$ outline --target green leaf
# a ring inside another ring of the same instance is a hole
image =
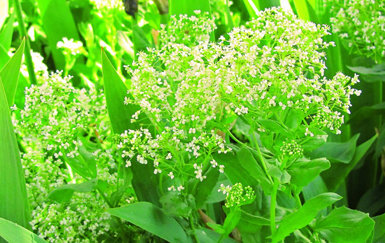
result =
[[[309,3],[312,1],[304,0],[293,0],[293,2],[297,11],[298,16],[302,19],[304,20],[308,20],[314,22],[318,22],[318,19],[312,4]]]
[[[325,157],[331,161],[329,162],[336,163],[342,163],[347,164],[351,162],[354,156],[356,148],[356,144],[359,136],[359,134],[355,134],[349,141],[342,143],[332,142],[328,142],[324,144],[320,147],[312,152],[311,155],[314,158],[318,158]]]
[[[191,242],[191,239],[189,239],[181,226],[175,219],[164,214],[162,210],[158,207],[150,203],[146,202],[137,202],[124,207],[116,208],[109,209],[108,211],[111,215],[116,216],[133,224],[161,238],[170,242]]]
[[[13,30],[14,18],[14,14],[12,14],[5,25],[4,26],[0,33],[0,45],[5,49],[3,50],[7,51],[10,49],[12,42]],[[5,2],[7,2],[6,0]]]
[[[305,200],[306,201],[313,197],[318,195],[322,193],[324,193],[328,191],[327,187],[321,176],[317,176],[315,179],[306,186],[303,189],[302,193]]]
[[[300,229],[308,225],[317,215],[319,211],[331,205],[335,202],[341,199],[341,197],[334,193],[323,193],[307,201],[301,208],[294,212],[284,217],[279,224],[277,231],[273,234],[272,238],[272,242],[278,242],[282,240],[289,235],[295,231],[295,230]]]
[[[213,189],[217,183],[219,176],[219,171],[216,169],[210,169],[206,176],[208,177],[203,181],[198,183],[195,194],[195,198],[196,206],[198,209],[202,207],[207,200],[211,193],[212,193]]]
[[[238,228],[241,233],[257,233],[260,231],[260,227],[263,226],[267,226],[271,225],[269,219],[259,216],[253,215],[247,212],[242,210],[241,213],[241,217],[239,223],[238,221],[237,230]]]
[[[237,149],[233,149],[236,153],[233,152],[225,154],[214,154],[214,158],[219,164],[223,164],[225,167],[225,173],[231,182],[234,184],[238,182],[242,183],[244,185],[249,185],[251,186],[260,184],[267,194],[269,193],[272,187],[272,186],[265,173],[259,164],[255,159],[252,153],[247,148],[243,147],[237,151]]]
[[[366,214],[355,210],[349,209],[345,207],[341,207],[333,210],[329,215],[322,219],[317,221],[316,225],[314,229],[315,231],[320,233],[324,237],[326,238],[328,242],[339,243],[359,243],[366,242],[371,235],[374,228],[374,221]]]
[[[79,146],[79,155],[75,157],[71,158],[66,156],[64,158],[66,163],[78,174],[84,178],[89,178],[89,179],[98,177],[97,176],[96,165],[96,159],[91,153],[86,150],[84,146]]]
[[[23,170],[22,168],[18,146],[15,134],[14,133],[10,114],[9,107],[3,85],[0,76],[0,154],[0,217],[1,217],[14,222],[24,227],[30,228],[28,222],[29,222],[30,214]]]
[[[330,163],[327,159],[323,158],[318,159],[310,160],[302,159],[295,162],[288,168],[287,167],[287,171],[291,176],[291,184],[293,184],[301,190],[303,187],[307,185],[317,177],[321,172],[326,170],[330,167]]]
[[[132,98],[127,92],[127,88],[121,79],[106,55],[106,53],[102,50],[102,65],[104,84],[104,90],[106,98],[108,112],[112,126],[114,132],[119,134],[129,129],[138,129],[142,127],[148,128],[151,132],[154,129],[145,113],[141,113],[137,122],[131,123],[132,114],[140,110],[140,106],[132,104],[125,105],[124,102],[126,96]],[[140,201],[149,201],[159,206],[159,193],[157,189],[159,182],[159,175],[154,175],[152,166],[143,165],[134,160],[131,167],[133,174],[132,184],[137,196]],[[146,177],[146,181],[142,179]]]
[[[40,238],[32,232],[10,221],[3,218],[0,218],[0,239],[2,238],[1,237],[10,243],[44,243],[47,242]]]
[[[6,92],[8,104],[11,106],[13,105],[19,76],[22,59],[24,51],[25,41],[23,40],[19,48],[5,66],[1,69],[0,74],[1,79],[2,79],[5,92]]]
[[[347,66],[348,68],[354,72],[358,73],[362,78],[363,76],[363,80],[370,83],[375,82],[384,82],[385,80],[385,64],[378,64],[371,67],[357,66],[353,67],[351,66]]]
[[[190,16],[195,15],[194,11],[196,10],[200,10],[203,12],[210,12],[210,5],[209,0],[196,0],[192,2],[188,0],[170,0],[169,9],[170,15],[175,15],[186,14]]]
[[[198,238],[200,242],[209,243],[217,243],[221,239],[221,235],[214,231],[205,228],[195,229],[195,233]],[[230,238],[225,238],[227,239],[223,239],[219,242],[228,243],[233,243],[237,242],[235,241]]]
[[[248,12],[251,18],[256,18],[257,16],[257,14],[260,10],[261,9],[259,5],[259,1],[257,0],[243,0],[244,5],[245,5]]]
[[[373,243],[381,243],[385,242],[385,214],[383,214],[378,216],[377,216],[373,218],[375,222],[374,234]]]
[[[40,12],[43,24],[43,28],[47,36],[48,43],[53,56],[54,61],[57,69],[65,69],[65,61],[63,56],[61,50],[57,48],[57,42],[61,41],[65,36],[69,39],[79,40],[79,36],[77,30],[72,14],[66,0],[38,0],[38,5]]]
[[[277,121],[271,120],[259,120],[258,123],[260,124],[269,131],[273,131],[275,133],[280,134],[289,135],[289,133],[288,129],[284,127],[279,123]]]
[[[114,132],[119,134],[129,129],[137,129],[144,125],[139,122],[144,120],[148,124],[150,123],[145,115],[141,113],[139,117],[138,122],[131,123],[132,115],[136,112],[140,110],[140,106],[132,104],[124,105],[125,97],[131,98],[125,85],[118,74],[104,51],[102,51],[102,65],[104,84],[104,88],[106,99],[108,112],[113,130]]]
[[[370,139],[357,147],[354,155],[352,160],[351,160],[349,164],[334,163],[332,164],[330,169],[323,172],[322,173],[321,175],[325,182],[329,190],[334,191],[338,189],[338,188],[345,179],[354,168],[364,156],[370,148],[375,141],[377,137],[376,135]]]
[[[76,192],[82,192],[82,193],[86,192],[90,192],[97,188],[97,179],[93,179],[93,180],[88,181],[78,184],[67,184],[54,189],[53,191],[49,193],[48,198],[57,202],[61,203],[68,202],[72,197],[75,191]]]

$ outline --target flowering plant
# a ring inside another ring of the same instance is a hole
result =
[[[344,114],[349,113],[350,97],[361,93],[350,86],[358,82],[357,77],[351,78],[339,73],[329,80],[325,76],[324,51],[331,43],[323,42],[322,37],[329,34],[327,27],[303,21],[279,9],[272,8],[258,13],[256,19],[239,28],[234,29],[217,43],[212,42],[210,38],[211,31],[215,28],[213,20],[194,16],[171,17],[170,25],[160,31],[160,47],[140,53],[137,62],[127,68],[131,78],[127,83],[129,92],[124,101],[126,106],[135,107],[131,114],[128,129],[122,133],[119,147],[127,167],[146,166],[153,175],[147,175],[157,181],[155,193],[159,194],[159,201],[153,198],[146,200],[166,208],[180,208],[171,215],[190,219],[190,226],[194,231],[196,223],[191,218],[197,214],[190,210],[182,210],[185,205],[198,209],[204,206],[219,178],[235,186],[228,188],[229,193],[227,206],[238,210],[231,210],[223,226],[207,224],[225,238],[236,226],[245,229],[242,213],[246,213],[238,202],[252,203],[253,190],[261,192],[262,197],[256,199],[254,211],[261,217],[267,216],[262,203],[270,201],[269,216],[270,234],[275,242],[283,239],[291,233],[307,225],[315,216],[318,208],[308,209],[314,203],[325,207],[340,199],[336,194],[322,194],[302,207],[301,194],[304,187],[330,166],[330,162],[311,153],[324,143],[328,133],[339,134],[344,120]],[[287,229],[285,219],[297,213],[301,214],[303,209],[314,215],[312,219],[302,221],[302,227]],[[277,196],[283,196],[296,202],[297,212],[286,209],[278,210]],[[296,235],[311,240],[318,239],[318,234]],[[245,195],[239,192],[243,188],[238,182],[248,186]],[[203,185],[207,188],[205,192],[201,191]],[[114,216],[122,213],[116,210]]]

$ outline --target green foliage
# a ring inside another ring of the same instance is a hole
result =
[[[1,237],[10,243],[14,243],[18,242],[23,243],[44,243],[46,242],[30,231],[22,227],[21,226],[3,218],[0,218],[0,239],[2,238]]]
[[[20,153],[18,147],[16,138],[11,120],[10,112],[6,94],[4,90],[1,78],[0,79],[0,145],[0,175],[1,173],[0,182],[0,216],[5,219],[12,221],[24,227],[29,228],[28,223],[31,217],[29,207],[23,170],[20,158]]]
[[[119,217],[132,223],[170,242],[189,242],[188,238],[185,232],[179,223],[173,218],[163,213],[161,209],[154,205],[150,203],[146,202],[139,202],[120,208],[109,209],[109,213],[115,216]]]
[[[37,241],[36,235],[48,241],[84,242],[311,242],[381,242],[384,236],[382,215],[376,216],[384,212],[382,161],[385,136],[380,112],[384,110],[382,91],[381,36],[372,33],[382,27],[383,10],[373,11],[373,1],[362,1],[365,6],[347,5],[333,1],[295,0],[272,1],[250,0],[155,1],[45,0],[12,0],[0,24],[0,75],[5,90],[0,91],[0,109],[4,110],[0,127],[0,145],[0,163],[13,162],[12,172],[0,171],[0,182],[5,179],[22,186],[25,180],[27,193],[8,192],[9,184],[1,187],[0,196],[7,199],[20,198],[0,212],[14,212],[8,217],[24,217],[22,227],[31,226],[31,233],[0,218],[0,236],[19,230],[20,239],[8,238],[18,243],[24,237]],[[31,206],[32,218],[21,209],[28,201]],[[358,77],[350,71],[359,73],[364,83],[358,84]],[[357,27],[374,22],[372,29]],[[331,23],[335,34],[330,35],[327,24]],[[355,123],[364,120],[363,131]],[[366,99],[358,97],[359,93],[362,88]],[[22,64],[23,47],[27,64]],[[281,5],[283,9],[269,8]],[[349,210],[347,206],[363,211]],[[362,43],[361,34],[366,38]]]

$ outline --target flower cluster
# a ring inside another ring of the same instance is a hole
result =
[[[74,41],[73,39],[69,39],[65,37],[62,40],[57,43],[57,48],[62,49],[63,49],[67,56],[68,55],[72,55],[74,56],[84,52],[84,50],[83,45],[81,41]]]
[[[228,208],[237,207],[251,203],[255,198],[255,193],[253,189],[249,186],[243,187],[241,183],[237,183],[232,186],[224,186],[222,183],[218,192],[223,192],[223,194],[226,194],[226,201],[225,206]]]
[[[385,1],[369,0],[348,0],[340,4],[335,17],[331,18],[332,28],[335,33],[346,42],[349,49],[358,54],[371,58],[377,63],[385,61],[385,38],[383,34],[385,30]]]
[[[103,97],[94,90],[79,89],[72,86],[69,77],[62,77],[60,73],[54,73],[49,76],[45,74],[38,77],[38,84],[26,89],[24,107],[14,109],[15,122],[15,129],[18,135],[23,138],[22,143],[24,150],[22,154],[22,164],[25,172],[28,194],[30,200],[33,217],[32,228],[43,238],[53,242],[59,239],[70,242],[80,242],[87,239],[92,242],[97,242],[100,235],[108,235],[113,231],[109,226],[110,216],[103,210],[106,206],[102,198],[95,192],[75,194],[69,203],[63,204],[57,204],[47,199],[50,192],[56,188],[69,183],[82,183],[84,179],[77,175],[67,163],[69,159],[77,159],[81,157],[80,149],[92,145],[88,155],[97,158],[96,173],[98,178],[113,185],[117,183],[117,167],[114,155],[116,150],[108,139],[110,127],[109,121],[105,112],[106,106]]]
[[[135,160],[141,164],[150,162],[154,165],[154,173],[171,172],[176,179],[191,177],[202,181],[208,168],[215,166],[223,171],[223,166],[213,163],[211,154],[216,152],[225,153],[231,150],[225,146],[225,136],[229,133],[237,117],[243,117],[254,129],[264,133],[279,133],[271,128],[272,121],[276,126],[285,127],[285,119],[290,112],[296,112],[301,125],[294,137],[295,140],[309,136],[319,129],[338,133],[343,120],[343,114],[349,112],[350,96],[360,93],[350,86],[358,81],[357,77],[352,79],[340,73],[330,80],[324,77],[325,65],[325,54],[323,50],[329,46],[322,38],[329,33],[327,27],[304,21],[280,9],[274,8],[258,13],[258,17],[244,27],[236,28],[218,43],[210,42],[210,31],[215,29],[213,21],[203,21],[196,17],[181,16],[181,21],[172,16],[170,26],[161,31],[161,45],[159,49],[150,49],[145,53],[140,53],[137,62],[127,69],[131,76],[129,94],[124,103],[140,105],[142,111],[151,121],[155,128],[153,133],[144,128],[123,133],[120,146],[129,166]],[[281,133],[281,143],[294,136]],[[132,115],[132,122],[137,122],[139,113]],[[178,181],[175,187],[179,186],[184,181]]]
[[[91,0],[90,2],[94,4],[96,8],[101,10],[112,9],[123,9],[123,1],[121,0]]]

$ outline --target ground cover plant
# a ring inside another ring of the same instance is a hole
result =
[[[373,1],[277,1],[239,0],[231,2],[227,0],[171,1],[13,0],[0,4],[0,186],[0,242],[381,242],[385,241],[385,212],[383,178],[383,151],[384,143],[382,86],[384,46],[384,4]]]

